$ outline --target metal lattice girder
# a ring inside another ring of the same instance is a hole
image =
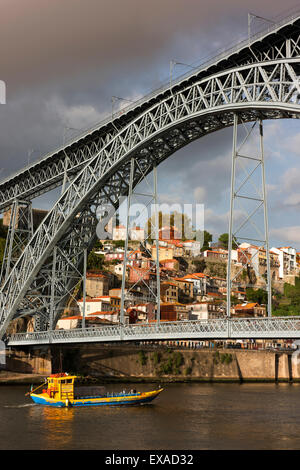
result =
[[[30,201],[23,201],[15,200],[12,205],[9,212],[9,224],[1,270],[0,280],[2,281],[8,277],[10,271],[21,254],[23,250],[33,235],[33,225],[32,206]]]
[[[130,158],[138,159],[140,165],[148,168],[145,174],[177,150],[192,141],[218,129],[233,125],[233,115],[238,112],[244,122],[258,119],[269,119],[286,117],[293,118],[299,117],[300,106],[299,71],[300,58],[273,62],[254,64],[219,73],[196,83],[162,100],[134,119],[123,128],[104,147],[96,150],[94,155],[61,196],[53,208],[43,220],[9,275],[0,292],[0,336],[4,334],[10,320],[17,317],[19,307],[47,261],[51,257],[55,245],[61,244],[66,259],[74,261],[74,265],[79,269],[82,250],[86,248],[87,240],[93,241],[94,219],[90,209],[99,194],[113,200],[118,204],[116,194],[120,194],[120,190],[128,185],[128,180],[123,183]],[[122,183],[118,190],[112,183],[117,177]],[[89,212],[89,224],[82,223]],[[67,286],[70,291],[70,281]]]
[[[172,84],[171,90],[169,85],[155,91],[123,110],[121,115],[112,120],[111,116],[96,127],[75,138],[62,148],[50,153],[43,158],[2,181],[0,185],[0,211],[7,209],[12,203],[14,199],[32,199],[62,184],[67,167],[67,176],[70,181],[75,178],[87,162],[92,158],[95,153],[101,149],[125,126],[140,114],[163,100],[173,92],[178,93],[198,82],[220,72],[233,68],[254,63],[287,60],[299,57],[300,53],[300,25],[299,12],[277,22],[258,34],[254,35],[250,41],[246,40],[241,42],[234,47],[212,58]],[[285,88],[284,75],[278,81],[278,88]],[[243,85],[245,78],[241,73],[238,78]],[[245,87],[241,87],[241,92],[247,94],[247,83]]]
[[[300,338],[300,320],[296,317],[272,317],[274,318],[236,319],[221,319],[171,322],[165,322],[158,325],[148,324],[106,326],[82,329],[60,330],[56,330],[44,332],[22,333],[13,334],[9,337],[8,346],[34,345],[37,344],[58,344],[75,343],[129,341],[180,340],[191,340],[228,339],[247,339],[252,338],[261,339],[265,339],[269,338],[276,339]]]

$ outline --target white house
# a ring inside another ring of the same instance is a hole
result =
[[[187,254],[194,257],[200,255],[201,243],[200,241],[192,240],[187,240],[182,242],[182,245],[186,254]]]
[[[125,240],[126,238],[126,227],[122,225],[120,225],[113,228],[113,240],[117,241],[118,240]]]
[[[140,241],[144,241],[145,234],[143,229],[139,227],[133,227],[129,229],[129,236],[131,240]]]
[[[191,304],[187,307],[189,307],[189,319],[192,320],[206,320],[223,317],[224,316],[224,312],[222,307],[218,304],[211,301],[204,301],[195,304]]]
[[[96,312],[111,311],[110,296],[102,296],[94,298],[90,299],[86,299],[85,308],[85,313],[86,315],[90,314],[94,314]],[[78,301],[79,311],[80,309],[80,314],[83,315],[83,298]]]
[[[278,248],[272,247],[273,248],[269,251],[278,255],[279,265],[279,278],[281,278],[282,279],[285,275],[294,274],[297,266],[296,259],[296,249],[295,249],[291,247],[282,247]]]

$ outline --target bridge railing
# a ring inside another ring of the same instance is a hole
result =
[[[253,319],[247,318],[232,319],[230,323],[231,329],[231,338],[243,336],[252,335],[252,337],[276,337],[282,336],[289,337],[299,337],[300,333],[300,317],[274,317],[270,318],[257,318]]]
[[[120,325],[102,326],[72,329],[68,330],[56,330],[41,332],[29,332],[12,334],[8,339],[8,345],[45,344],[102,341],[100,342],[129,341],[171,339],[213,339],[266,338],[300,338],[300,317],[274,317],[270,318],[246,318],[228,319],[224,318],[209,320],[182,321],[174,322],[162,322],[158,324],[134,324],[122,326]]]

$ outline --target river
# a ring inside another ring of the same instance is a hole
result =
[[[72,449],[138,450],[265,449],[300,449],[300,384],[167,384],[163,393],[150,405],[135,407],[92,407],[72,409],[45,407],[31,403],[30,398],[23,396],[29,388],[22,386],[0,386],[0,449],[74,450]],[[110,390],[131,389],[133,384],[116,384],[106,387]],[[143,384],[135,387],[139,390],[149,390],[156,385]]]

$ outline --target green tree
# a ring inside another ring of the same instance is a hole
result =
[[[94,246],[94,250],[101,250],[103,249],[103,245],[101,241],[99,240],[97,240]]]
[[[8,229],[3,224],[3,219],[0,219],[0,238],[2,238],[6,239]]]
[[[268,300],[268,295],[266,290],[259,288],[260,289],[246,288],[246,296],[248,301],[257,303],[261,305],[262,304],[267,304]]]
[[[218,240],[221,244],[223,249],[228,249],[229,235],[228,233],[224,233],[220,235]],[[232,249],[235,249],[239,246],[238,245],[233,237],[232,244]]]
[[[87,269],[89,270],[98,269],[96,270],[103,269],[104,263],[104,255],[99,255],[91,251],[88,256],[87,265]]]
[[[115,240],[112,242],[115,247],[118,248],[124,248],[125,246],[125,240]]]
[[[201,250],[202,252],[208,250],[210,246],[209,244],[212,240],[212,234],[205,230],[204,229],[203,238],[203,244]],[[200,235],[199,233],[199,237],[200,239]]]

